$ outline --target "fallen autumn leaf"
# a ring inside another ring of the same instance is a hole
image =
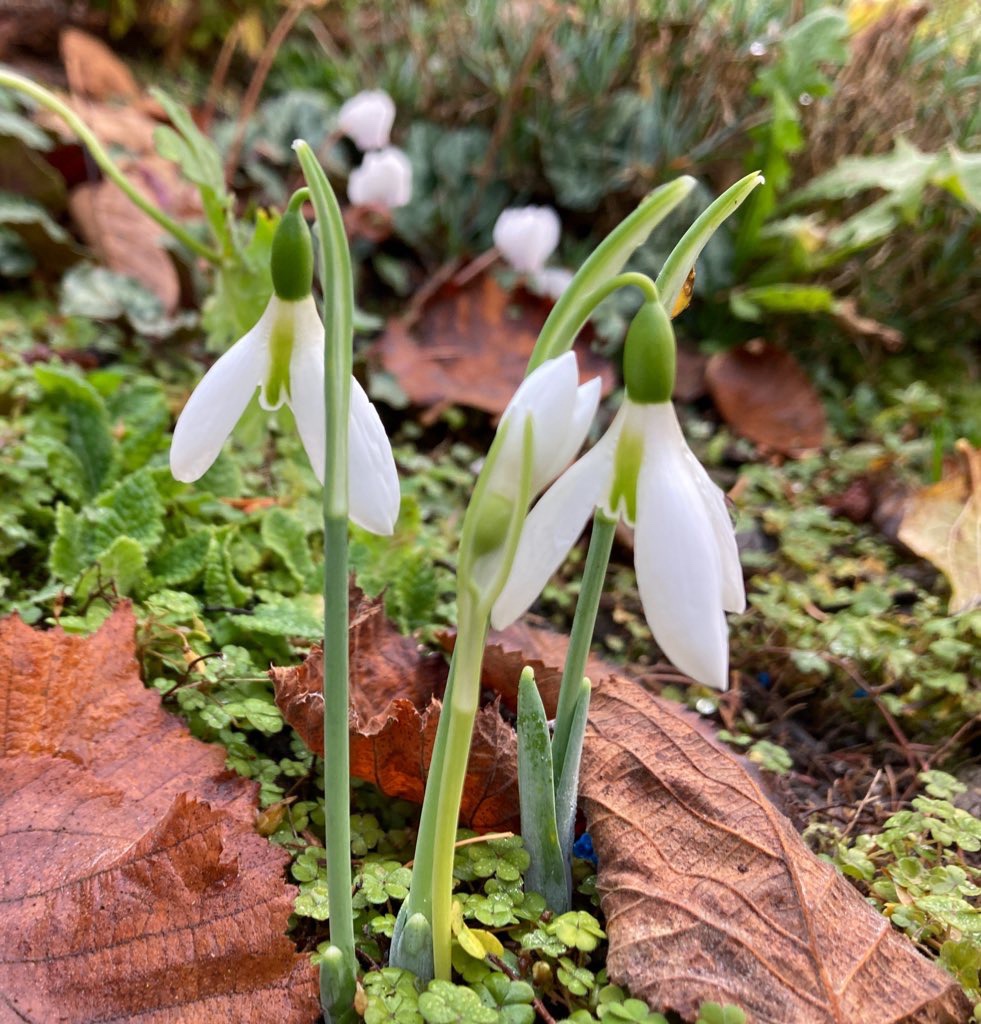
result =
[[[195,740],[140,682],[134,655],[134,617],[123,606],[90,638],[33,631],[16,618],[0,621],[0,758],[0,859],[5,866],[0,891],[4,912],[0,935],[0,1020],[87,1024],[111,1019],[159,1024],[211,1024],[215,1019],[312,1024],[318,1016],[316,977],[307,957],[298,954],[285,934],[294,893],[281,879],[286,856],[253,831],[256,786],[225,771],[223,750]]]

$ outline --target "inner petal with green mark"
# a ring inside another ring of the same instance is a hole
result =
[[[259,398],[261,406],[268,411],[275,411],[289,398],[290,364],[295,335],[292,303],[283,301],[275,319],[270,336],[268,346],[269,360],[265,379],[262,384]]]
[[[636,502],[638,482],[644,448],[644,434],[627,421],[619,437],[614,458],[613,474],[609,496],[609,506],[607,510],[614,519],[621,515],[629,525],[634,526],[636,519]]]

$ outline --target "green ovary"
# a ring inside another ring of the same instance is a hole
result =
[[[502,495],[490,493],[483,500],[475,526],[473,537],[473,552],[477,558],[495,551],[503,545],[507,537],[508,528],[512,514],[513,502]]]
[[[625,428],[619,438],[614,459],[614,470],[609,499],[609,507],[614,517],[618,516],[622,505],[624,519],[632,525],[636,523],[636,499],[639,475],[643,456],[644,440],[642,434],[632,432]]]
[[[268,372],[260,394],[260,403],[266,410],[276,410],[290,397],[290,364],[294,340],[293,317],[280,315],[276,318],[269,341],[269,361]]]

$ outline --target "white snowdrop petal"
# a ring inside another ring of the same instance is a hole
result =
[[[713,529],[697,485],[687,469],[682,452],[649,422],[645,452],[638,481],[635,562],[638,586],[647,621],[659,646],[676,667],[697,681],[722,691],[728,687],[728,631],[721,603],[721,563]],[[657,406],[644,406],[647,417]]]
[[[745,588],[734,529],[726,506],[725,497],[720,488],[713,482],[705,469],[690,450],[686,450],[686,462],[702,497],[714,533],[720,556],[722,573],[722,602],[724,610],[740,614],[746,610]]]
[[[183,482],[192,482],[200,478],[213,464],[226,440],[260,384],[267,367],[269,337],[279,310],[279,300],[274,297],[255,326],[216,361],[201,380],[188,400],[175,426],[170,452],[170,464],[173,477]]]
[[[522,464],[524,425],[530,415],[533,423],[532,497],[539,494],[565,463],[555,464],[554,452],[559,440],[565,438],[570,414],[574,406],[578,377],[575,354],[568,352],[557,358],[546,361],[523,380],[502,414],[501,425],[508,424],[503,446],[494,469],[494,490],[503,494],[515,494]]]
[[[499,216],[493,232],[493,242],[503,257],[519,273],[536,274],[542,271],[547,260],[558,246],[561,230],[561,223],[555,210],[544,205],[505,209]]]
[[[294,321],[295,339],[290,365],[290,404],[300,437],[318,481],[323,483],[325,468],[325,427],[326,421],[324,383],[324,330],[314,299],[311,295],[295,304]]]
[[[601,379],[597,377],[577,388],[570,417],[561,433],[556,439],[547,473],[547,479],[552,479],[565,468],[578,452],[585,440],[596,413],[601,395]]]
[[[491,622],[494,628],[501,629],[511,624],[523,614],[539,595],[549,579],[559,567],[584,528],[604,489],[609,487],[612,464],[612,451],[609,446],[597,445],[557,480],[530,512],[523,526],[511,572],[492,609]]]
[[[363,151],[387,147],[396,112],[394,102],[388,94],[381,90],[365,90],[347,100],[341,107],[338,113],[337,123],[339,130],[352,139],[357,147]]]
[[[366,153],[361,166],[352,171],[349,177],[347,189],[349,200],[356,205],[379,205],[391,210],[408,204],[412,194],[412,166],[406,154],[395,146]]]
[[[375,534],[391,535],[398,517],[400,503],[400,491],[398,475],[390,443],[376,409],[357,380],[352,378],[349,426],[349,516],[354,523]]]

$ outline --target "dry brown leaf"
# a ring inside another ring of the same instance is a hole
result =
[[[421,802],[440,712],[440,702],[435,696],[445,687],[446,665],[441,658],[424,655],[414,641],[400,635],[386,619],[380,601],[354,601],[350,639],[351,710],[350,731],[352,775],[377,785],[386,795]],[[461,823],[481,831],[517,828],[516,738],[495,704],[481,709],[476,721],[461,810]],[[279,708],[310,750],[322,756],[323,747],[322,653],[318,648],[299,667],[271,669]]]
[[[826,427],[826,418],[820,398],[797,360],[787,351],[758,339],[735,349],[713,355],[705,368],[708,388],[721,415],[737,433],[774,451],[793,456],[804,450],[818,448],[823,444]]]
[[[141,97],[141,90],[128,67],[99,39],[81,30],[69,27],[62,32],[60,39],[61,56],[71,91],[86,98],[99,101],[112,99],[137,102]]]
[[[981,606],[981,452],[964,439],[957,441],[956,448],[960,458],[956,469],[939,482],[918,491],[908,500],[899,532],[899,539],[918,555],[927,559],[947,577],[951,585],[950,614],[955,614]]]
[[[193,739],[184,726],[161,711],[158,697],[141,686],[134,657],[134,618],[125,606],[89,639],[34,631],[15,618],[0,622],[0,750],[0,856],[4,865],[0,889],[4,910],[0,939],[0,1020],[77,1023],[111,1019],[158,1024],[208,1024],[217,1019],[313,1024],[319,1014],[315,971],[284,934],[292,906],[292,889],[281,881],[285,855],[253,832],[256,786],[224,771],[224,751]]]
[[[156,153],[152,135],[159,122],[135,107],[113,105],[60,94],[60,99],[75,110],[101,142],[107,147],[119,147],[136,156],[148,157]],[[32,117],[35,122],[62,142],[76,150],[80,156],[84,152],[74,133],[60,117],[45,108],[39,108]],[[91,175],[91,168],[83,163],[80,170]],[[62,155],[60,162],[65,162]]]
[[[735,758],[698,732],[671,704],[617,678],[594,691],[583,757],[581,797],[599,862],[598,880],[610,943],[607,967],[611,979],[658,1008],[693,1018],[702,999],[739,1004],[755,1024],[962,1024],[971,1012],[962,990],[949,975],[922,957],[831,865],[816,859]]]
[[[97,183],[78,185],[69,197],[69,208],[82,236],[95,252],[100,261],[113,270],[137,279],[159,298],[168,314],[176,311],[180,297],[180,284],[178,274],[170,255],[160,242],[164,232],[148,215],[134,205],[113,182],[105,180]],[[138,189],[142,184],[136,168],[130,165],[128,175]]]
[[[449,405],[464,405],[500,416],[524,376],[527,362],[549,310],[548,302],[525,293],[507,293],[490,273],[484,273],[469,280],[462,288],[447,284],[428,302],[411,330],[399,320],[392,320],[377,345],[384,368],[395,377],[412,403],[428,408],[426,418],[432,418]],[[582,379],[601,376],[605,394],[613,388],[613,375],[608,363],[583,346],[577,346]]]

